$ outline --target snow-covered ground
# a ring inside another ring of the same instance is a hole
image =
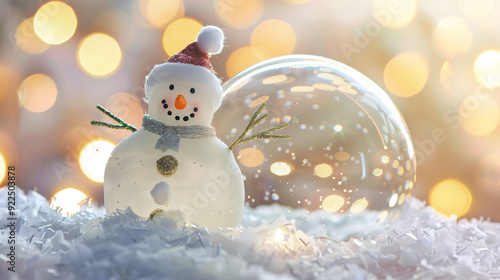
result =
[[[364,225],[363,229],[369,237],[338,241],[359,230],[359,224],[353,225],[346,219],[333,220],[327,224],[325,230],[328,234],[309,235],[296,228],[294,220],[287,220],[284,216],[267,222],[270,211],[275,215],[285,208],[273,206],[246,209],[240,228],[217,231],[211,231],[193,227],[177,228],[166,218],[145,221],[128,212],[105,218],[103,208],[89,207],[69,218],[65,218],[50,208],[47,200],[36,192],[24,193],[17,191],[16,216],[15,272],[8,271],[10,246],[8,239],[11,233],[8,227],[7,188],[1,188],[0,195],[0,218],[2,222],[0,236],[0,279],[210,279],[491,279],[500,278],[500,224],[482,220],[457,220],[445,218],[415,199],[410,203],[407,215],[390,229]],[[316,220],[310,218],[306,227],[297,223],[300,228],[315,227]]]

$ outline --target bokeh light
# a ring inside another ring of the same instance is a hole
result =
[[[476,81],[486,88],[495,88],[500,86],[500,50],[487,50],[479,55],[476,59],[474,63],[474,74]]]
[[[11,79],[9,76],[9,69],[0,64],[0,101],[2,100],[7,93],[8,92],[11,81]]]
[[[453,179],[446,179],[436,184],[431,190],[429,194],[429,204],[439,212],[449,216],[450,215],[455,215],[458,217],[460,217],[467,213],[471,205],[472,201],[472,196],[467,186],[461,182],[457,180]]]
[[[183,16],[185,10],[183,2],[180,0],[171,0],[167,1],[163,0],[141,0],[139,2],[140,12],[142,16],[156,28],[164,28],[166,24],[172,20]]]
[[[279,162],[274,162],[274,163],[270,165],[270,171],[274,174],[278,176],[285,176],[291,173],[291,165],[285,162],[277,161]]]
[[[55,83],[50,77],[43,74],[35,74],[26,78],[21,84],[18,91],[18,97],[21,105],[28,110],[32,112],[38,113],[46,111],[52,107],[55,102],[57,97],[58,91],[57,87]]]
[[[80,68],[90,75],[100,77],[107,76],[116,70],[120,64],[122,56],[120,47],[116,40],[110,36],[102,33],[94,33],[84,38],[78,47],[77,58]]]
[[[329,164],[323,163],[315,166],[314,170],[314,174],[319,177],[322,178],[326,178],[332,175],[333,171],[333,169]]]
[[[175,21],[168,25],[163,34],[162,40],[164,51],[170,56],[177,53],[186,47],[190,43],[196,40],[197,36],[199,32],[203,27],[201,23],[193,19],[189,18],[182,18]]]
[[[260,50],[266,55],[266,58],[270,58],[278,56],[290,54],[292,53],[296,43],[296,36],[292,27],[287,23],[283,21],[275,19],[270,19],[259,24],[252,33],[251,40],[251,46]]]
[[[368,205],[368,201],[364,198],[356,200],[351,206],[350,211],[353,214],[358,214],[362,212],[366,209]]]
[[[6,162],[2,154],[0,152],[0,182],[1,184],[6,176],[7,172],[7,167]],[[0,187],[5,185],[3,183]]]
[[[52,197],[50,205],[51,209],[57,209],[63,216],[68,217],[73,215],[77,213],[81,210],[81,204],[85,202],[89,198],[86,194],[79,190],[71,187],[68,187],[58,192]]]
[[[410,23],[414,18],[417,11],[417,4],[416,0],[401,0],[397,1],[389,0],[374,0],[373,3],[373,9],[372,13],[376,20],[384,27],[394,29],[398,29],[403,27]]]
[[[84,146],[81,152],[79,157],[79,161],[80,167],[83,173],[90,179],[95,182],[102,183],[104,179],[104,173],[106,164],[109,157],[115,146],[115,145],[107,141],[103,140],[97,140],[91,142]]]
[[[263,0],[253,0],[237,1],[217,0],[214,4],[216,13],[220,20],[226,23],[234,28],[245,28],[257,22],[261,18],[264,7]]]
[[[330,195],[326,197],[325,197],[322,202],[322,209],[327,212],[334,213],[341,209],[343,206],[345,201],[343,197],[339,195]]]
[[[145,110],[142,108],[141,103],[136,97],[131,94],[123,92],[118,92],[120,93],[113,94],[106,102],[104,107],[114,114],[118,116],[126,122],[132,125],[138,129],[142,128],[142,120],[145,113]],[[127,137],[131,134],[131,130],[119,129],[105,129],[104,131],[110,135],[120,140]],[[102,121],[108,122],[107,117],[103,115]]]
[[[233,52],[229,57],[226,63],[226,70],[228,77],[232,77],[241,71],[253,65],[266,59],[266,57],[260,49],[253,47],[246,46],[238,49]]]
[[[460,55],[466,54],[469,50],[471,46],[473,38],[472,37],[472,33],[468,26],[462,18],[456,17],[448,17],[441,20],[438,24],[434,32],[434,39],[436,43],[438,49],[446,58],[451,59],[456,57]]]
[[[77,20],[76,15],[72,8],[68,4],[58,1],[50,1],[39,8],[34,17],[34,29],[39,38],[43,41],[48,44],[56,45],[64,43],[72,37],[76,30],[77,24]]]
[[[490,134],[498,125],[500,118],[500,111],[497,102],[489,97],[482,100],[475,98],[466,98],[462,103],[460,110],[460,122],[464,130],[471,135],[480,136]]]
[[[492,9],[495,4],[495,0],[476,0],[472,1],[468,0],[458,0],[458,5],[461,12],[467,16],[471,18],[480,18],[484,17],[490,13]]]
[[[427,60],[419,54],[414,52],[408,51],[397,55],[389,61],[384,70],[384,83],[391,93],[403,97],[408,97],[419,93],[425,85],[429,76],[429,66]]]
[[[23,51],[27,53],[34,54],[38,54],[43,52],[47,50],[50,46],[50,45],[41,40],[36,34],[34,28],[34,17],[30,17],[22,21],[17,28],[15,32],[15,41],[17,46]]]
[[[246,148],[241,150],[238,154],[237,159],[244,165],[248,167],[255,167],[261,165],[264,161],[264,156],[262,152],[258,149],[254,148]]]

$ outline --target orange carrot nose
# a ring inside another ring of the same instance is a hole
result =
[[[183,95],[178,95],[175,100],[175,107],[178,109],[184,109],[186,107],[187,103]]]

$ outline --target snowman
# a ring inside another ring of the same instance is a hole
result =
[[[199,33],[196,41],[188,45],[185,49],[169,58],[164,64],[156,65],[146,78],[144,99],[150,109],[143,119],[143,127],[118,144],[110,155],[106,166],[104,180],[104,196],[106,211],[108,215],[118,210],[126,210],[128,207],[139,216],[152,218],[159,213],[169,216],[181,224],[193,224],[211,229],[222,227],[235,227],[241,218],[244,204],[244,188],[243,177],[238,167],[232,152],[223,142],[216,137],[214,129],[210,126],[214,113],[221,104],[223,92],[220,79],[215,76],[208,55],[221,53],[225,34],[216,26],[206,26]]]

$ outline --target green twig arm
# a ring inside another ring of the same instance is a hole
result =
[[[257,125],[265,120],[269,115],[268,113],[264,114],[265,115],[259,117],[259,115],[263,110],[266,106],[266,103],[263,103],[254,114],[250,120],[248,124],[244,130],[239,136],[227,149],[232,150],[237,146],[244,143],[257,139],[289,139],[293,138],[289,135],[270,135],[268,134],[285,128],[290,125],[287,123],[281,124],[270,128],[261,132],[253,134],[247,137],[245,137],[251,129]]]
[[[137,131],[137,127],[136,129],[133,125],[128,124],[118,117],[110,112],[106,109],[100,105],[95,106],[103,113],[111,118],[120,124],[121,125],[115,125],[108,123],[100,121],[94,121],[96,120],[91,121],[91,125],[100,126],[104,126],[109,128],[118,129],[125,129],[129,130],[133,132]]]

